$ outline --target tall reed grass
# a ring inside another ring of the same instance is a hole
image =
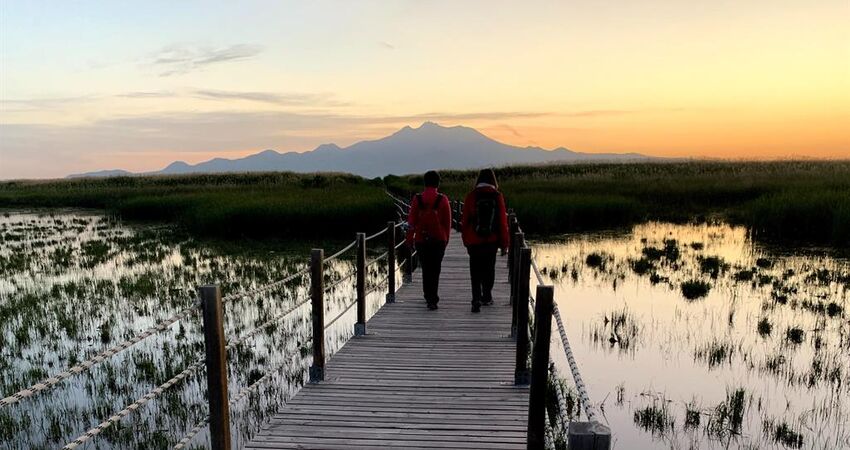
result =
[[[500,186],[510,204],[522,218],[525,231],[540,234],[557,233],[619,227],[650,220],[691,221],[715,217],[750,226],[758,237],[835,245],[842,247],[850,246],[850,161],[695,162],[624,164],[573,164],[507,167],[497,169]],[[472,188],[477,171],[444,171],[442,189],[453,198],[461,199]],[[421,175],[386,178],[387,185],[399,193],[417,190],[421,184]]]

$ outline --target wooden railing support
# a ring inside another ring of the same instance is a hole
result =
[[[511,338],[516,338],[517,334],[517,312],[520,306],[527,302],[527,295],[525,301],[519,296],[519,289],[520,285],[523,281],[519,274],[520,268],[519,262],[521,250],[524,245],[524,236],[522,232],[515,232],[512,237],[511,241],[513,246],[509,256],[513,261],[511,270],[513,282],[510,286],[510,294],[512,310],[511,333]],[[528,283],[527,276],[525,282]]]
[[[551,332],[551,322],[553,310],[553,300],[554,290],[552,286],[538,286],[536,293],[534,342],[532,352],[531,382],[529,394],[528,426],[527,430],[527,450],[538,450],[544,448],[545,433],[546,395],[548,391],[550,338]]]
[[[207,382],[208,386],[210,436],[212,448],[216,450],[231,450],[230,423],[227,370],[227,355],[223,325],[223,309],[220,289],[217,285],[201,286],[199,290],[203,308],[203,325],[206,355]]]
[[[396,279],[396,254],[395,245],[396,247],[395,223],[391,221],[387,223],[387,233],[388,237],[387,246],[388,246],[387,255],[388,284],[386,297],[385,299],[386,303],[395,303]]]
[[[530,373],[528,364],[529,338],[528,323],[529,321],[528,306],[531,264],[531,248],[522,248],[520,252],[518,276],[519,281],[518,288],[516,314],[516,348],[515,385],[528,385],[530,382]]]
[[[361,336],[366,334],[366,248],[365,233],[357,233],[356,238],[357,245],[356,248],[356,286],[357,320],[354,326],[354,332],[355,336]]]
[[[611,432],[609,427],[599,422],[570,422],[568,434],[568,448],[572,450],[610,450],[611,446]]]
[[[413,253],[413,249],[406,245],[403,247],[405,252],[404,275],[404,282],[408,283],[412,282],[414,265],[412,253]]]
[[[311,252],[311,290],[312,310],[313,362],[309,370],[309,378],[311,383],[324,382],[325,355],[324,346],[324,294],[323,271],[324,257],[322,249],[313,249]]]
[[[514,248],[513,235],[517,232],[518,224],[516,215],[511,211],[508,216],[508,221],[510,241],[509,244],[511,253],[507,259],[507,264],[509,269],[508,273],[509,277],[509,282],[513,283],[513,252]]]

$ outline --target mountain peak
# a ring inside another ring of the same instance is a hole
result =
[[[467,169],[485,167],[495,167],[518,164],[539,164],[590,161],[609,161],[646,160],[650,158],[635,154],[591,154],[574,152],[562,147],[552,150],[535,147],[518,147],[496,141],[473,128],[460,125],[444,126],[432,121],[425,121],[417,127],[405,126],[393,134],[379,139],[359,142],[343,148],[333,144],[322,144],[311,151],[280,153],[274,150],[266,150],[243,158],[231,159],[216,158],[193,165],[178,161],[155,173],[168,174],[279,171],[308,172],[347,172],[369,177],[382,176],[388,174],[419,173],[429,169]],[[115,175],[108,172],[102,175]]]

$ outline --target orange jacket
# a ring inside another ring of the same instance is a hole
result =
[[[410,202],[411,206],[408,218],[408,230],[406,238],[407,245],[411,245],[415,242],[423,242],[424,238],[422,234],[421,226],[417,223],[419,218],[419,201],[415,195]],[[447,243],[449,239],[452,224],[450,202],[446,195],[442,193],[442,202],[437,207],[437,211],[439,222],[439,227],[441,234],[436,238]],[[426,187],[422,194],[422,200],[427,207],[433,207],[439,193],[436,188],[430,187]]]

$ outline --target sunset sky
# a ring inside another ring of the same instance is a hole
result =
[[[156,170],[175,160],[196,162],[216,157],[237,157],[270,148],[280,151],[306,151],[329,141],[343,146],[428,120],[445,125],[467,125],[505,143],[592,152],[639,152],[652,155],[727,158],[850,158],[850,0],[694,1],[668,0],[612,1],[571,0],[510,2],[486,1],[225,2],[159,1],[135,2],[54,2],[1,0],[0,5],[0,178],[43,178],[101,169]]]

